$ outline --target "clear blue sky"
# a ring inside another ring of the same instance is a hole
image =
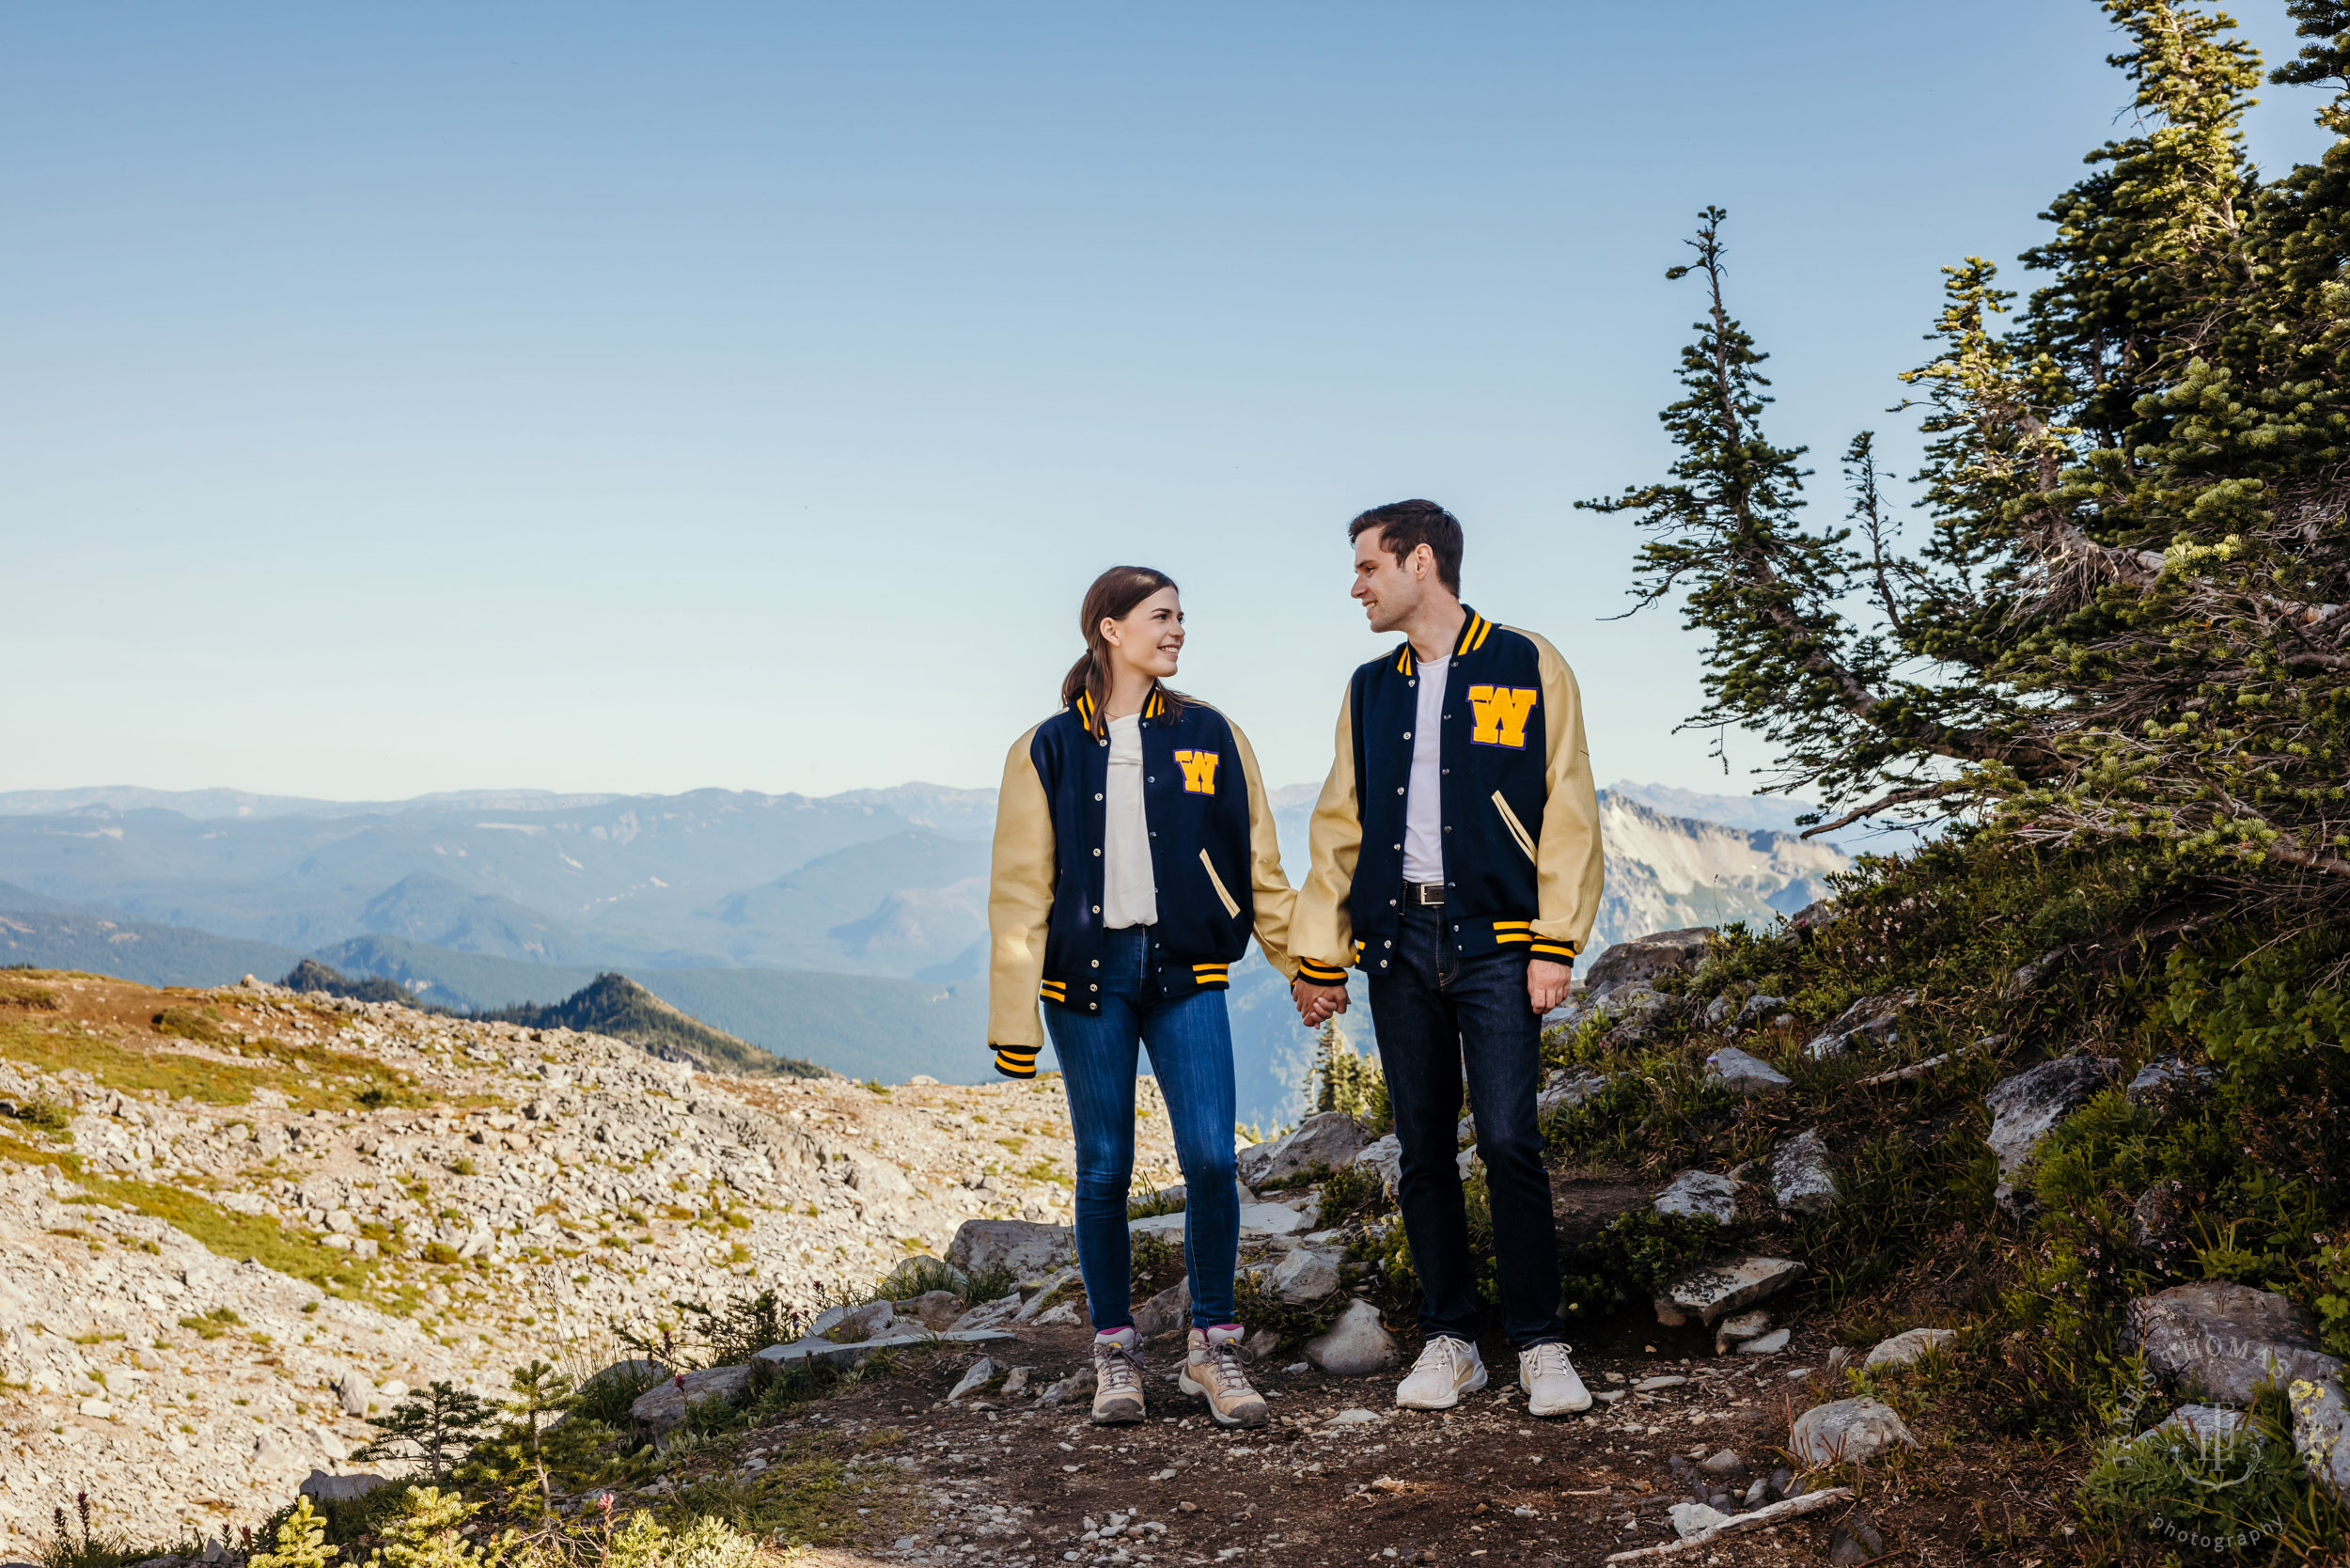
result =
[[[1694,651],[1667,614],[1609,625],[1628,580],[1632,528],[1570,504],[1657,475],[1668,458],[1655,421],[1698,300],[1661,277],[1702,203],[1731,208],[1734,306],[1776,355],[1778,438],[1812,444],[1832,505],[1835,452],[1898,397],[1950,260],[2013,257],[2128,102],[2092,0],[1571,4],[1527,5],[211,6],[16,4],[0,10],[0,541],[8,700],[0,790],[122,782],[375,798],[451,788],[832,790],[914,778],[992,785],[1010,738],[1052,709],[1084,583],[1113,560],[1156,563],[1183,582],[1194,638],[1181,682],[1247,727],[1274,782],[1320,777],[1344,672],[1378,650],[1346,597],[1345,518],[1370,503],[1425,494],[1465,519],[1471,603],[1553,637],[1580,671],[1598,774],[1739,791],[1673,723],[1697,702]],[[2316,151],[2308,89],[2266,88],[2254,150],[2271,167]],[[2293,48],[2280,3],[2238,11],[2273,63]]]

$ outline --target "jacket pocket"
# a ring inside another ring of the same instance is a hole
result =
[[[1241,912],[1240,905],[1231,895],[1218,873],[1207,850],[1202,848],[1198,856],[1212,887],[1230,917],[1238,917]]]
[[[1530,861],[1539,862],[1535,842],[1500,792],[1496,791],[1491,797],[1506,828]]]

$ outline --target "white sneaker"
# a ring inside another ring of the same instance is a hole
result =
[[[1430,1337],[1415,1366],[1398,1387],[1395,1402],[1399,1408],[1439,1410],[1454,1406],[1462,1393],[1478,1391],[1487,1386],[1487,1374],[1476,1346],[1468,1341],[1442,1334]]]
[[[1541,1417],[1577,1413],[1590,1408],[1593,1399],[1572,1365],[1565,1345],[1554,1342],[1536,1346],[1519,1353],[1519,1383],[1528,1395],[1529,1415]]]

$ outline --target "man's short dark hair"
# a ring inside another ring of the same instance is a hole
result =
[[[1382,544],[1401,566],[1419,544],[1427,544],[1432,552],[1440,582],[1457,597],[1461,594],[1460,569],[1465,546],[1461,523],[1445,508],[1426,499],[1411,499],[1381,506],[1362,512],[1351,522],[1348,532],[1351,543],[1370,529],[1380,529]]]

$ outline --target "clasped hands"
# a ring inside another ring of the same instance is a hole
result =
[[[1304,1027],[1318,1028],[1332,1016],[1348,1011],[1350,999],[1345,982],[1325,985],[1301,979],[1292,981],[1292,996]],[[1527,979],[1529,1005],[1536,1015],[1545,1014],[1564,1003],[1572,987],[1573,966],[1537,958],[1528,962]]]

